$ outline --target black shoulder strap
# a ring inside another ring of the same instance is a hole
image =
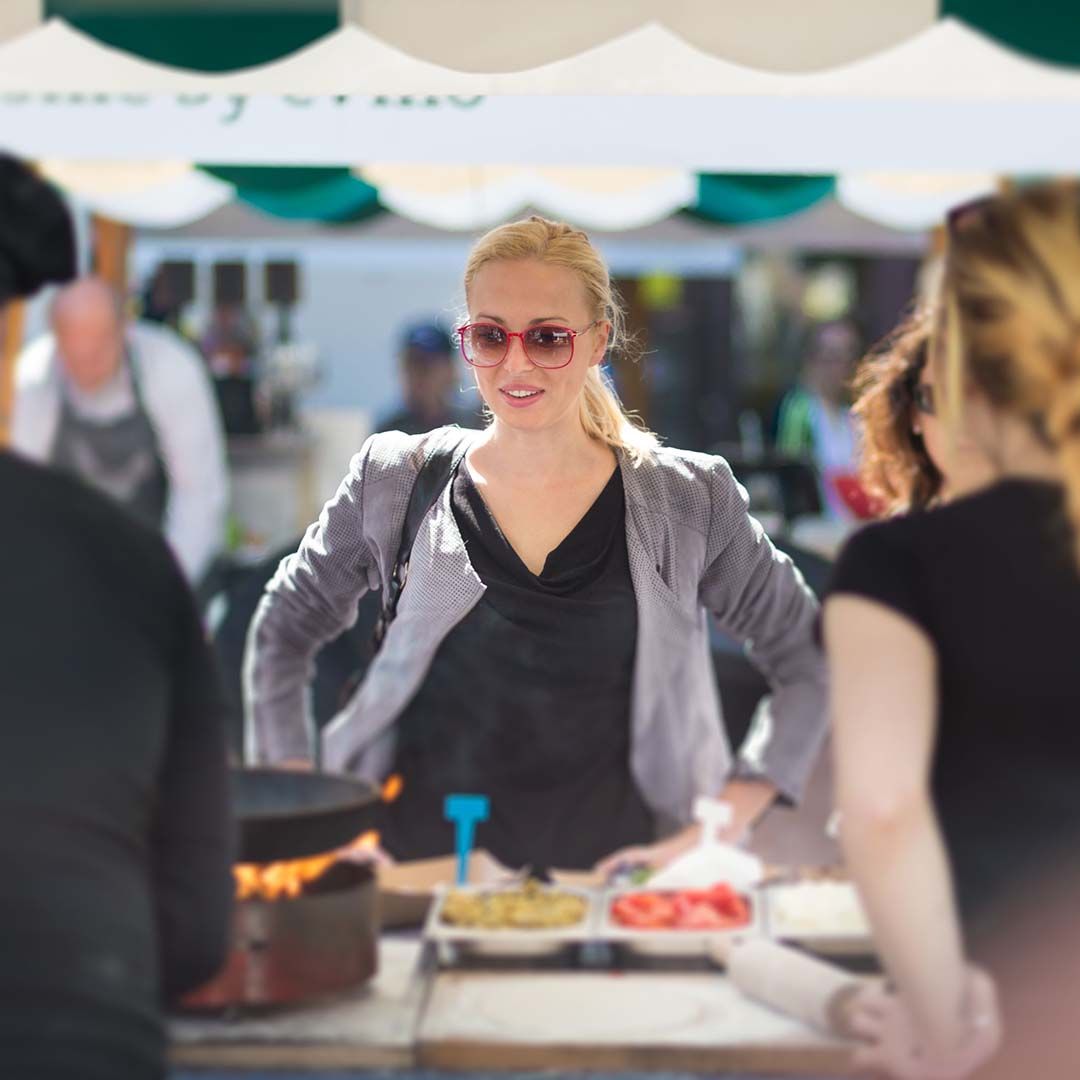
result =
[[[440,433],[429,450],[413,485],[402,530],[398,553],[374,632],[374,648],[378,650],[395,615],[402,590],[407,578],[410,555],[422,522],[439,496],[451,479],[476,433],[453,426]]]

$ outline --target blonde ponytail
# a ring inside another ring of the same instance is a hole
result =
[[[609,351],[626,351],[628,343],[624,313],[611,282],[608,270],[600,254],[583,231],[534,215],[527,219],[497,227],[480,238],[474,246],[467,262],[464,281],[466,296],[479,268],[491,262],[533,259],[562,266],[575,272],[581,280],[593,317],[610,324]],[[581,422],[588,435],[627,455],[635,466],[645,460],[659,444],[656,436],[639,424],[624,409],[614,389],[598,367],[592,367],[586,377],[581,403]]]
[[[635,466],[648,457],[658,444],[657,436],[635,423],[633,418],[625,411],[613,388],[599,367],[592,367],[586,376],[581,406],[581,422],[587,435],[610,446],[626,453]]]
[[[950,234],[944,279],[945,317],[946,407],[949,420],[958,420],[964,380],[970,380],[995,407],[1030,421],[1058,459],[1074,541],[1074,556],[1080,568],[1080,185],[1073,180],[1049,182],[1008,192],[959,217]]]

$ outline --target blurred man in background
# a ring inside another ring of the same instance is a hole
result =
[[[28,345],[18,359],[11,446],[32,459],[54,465],[110,496],[143,521],[162,530],[190,583],[200,584],[223,544],[228,484],[221,422],[205,368],[196,350],[165,326],[126,322],[119,297],[104,281],[89,276],[59,291],[50,310],[52,331]]]
[[[482,424],[478,405],[470,406],[461,389],[461,371],[457,362],[457,351],[447,330],[433,321],[410,325],[403,334],[400,356],[403,404],[400,409],[378,419],[374,431],[398,430],[408,434],[421,434],[447,424],[457,424],[474,429]]]

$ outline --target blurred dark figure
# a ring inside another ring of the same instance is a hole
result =
[[[141,293],[141,316],[143,320],[164,325],[181,334],[180,319],[183,305],[175,290],[165,264],[160,264],[147,281]]]
[[[0,501],[6,510],[0,538],[0,850],[0,1076],[31,1080],[147,1080],[165,1075],[162,1003],[210,978],[223,959],[232,886],[221,695],[189,590],[164,540],[105,497],[73,478],[0,451]],[[0,321],[5,302],[74,274],[72,223],[58,195],[17,161],[0,155]]]
[[[799,385],[788,392],[780,403],[777,422],[776,445],[779,452],[812,460],[820,472],[826,505],[834,517],[849,518],[860,513],[858,508],[850,505],[848,493],[857,470],[857,459],[855,430],[850,410],[849,387],[861,350],[859,331],[849,319],[819,324],[812,330]]]
[[[457,424],[469,428],[482,427],[479,407],[467,405],[460,390],[460,371],[455,347],[447,330],[432,321],[409,326],[403,335],[400,356],[403,404],[400,409],[379,419],[374,428],[375,432],[397,430],[412,435],[424,433],[447,424]]]
[[[263,428],[257,411],[255,396],[258,343],[254,321],[241,305],[223,302],[215,307],[200,345],[211,373],[226,435],[254,435]]]

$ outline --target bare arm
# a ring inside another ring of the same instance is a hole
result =
[[[850,870],[865,904],[879,952],[921,1034],[931,1048],[945,1051],[967,1034],[962,1015],[966,979],[963,946],[946,853],[930,795],[929,780],[937,717],[936,654],[930,639],[913,622],[882,604],[853,595],[837,594],[826,602],[824,621],[832,697],[833,740],[843,846]]]

